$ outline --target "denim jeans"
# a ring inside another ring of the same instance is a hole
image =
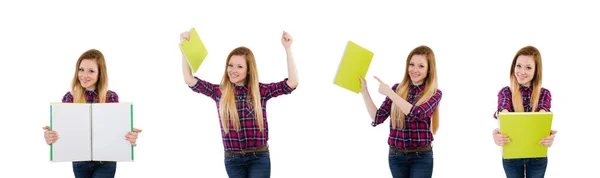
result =
[[[393,178],[431,178],[433,169],[433,151],[424,152],[404,153],[393,153],[390,150],[389,157],[389,165]]]
[[[503,159],[503,165],[507,178],[544,178],[547,165],[547,158],[545,157],[543,158],[534,158],[512,159]]]
[[[76,178],[114,178],[116,170],[116,162],[108,161],[74,161],[76,162],[72,162],[73,167],[73,171]]]
[[[269,152],[255,152],[257,153],[237,154],[225,154],[225,160],[224,160],[227,173],[230,178],[269,178],[270,176],[271,165],[270,164],[270,156]]]

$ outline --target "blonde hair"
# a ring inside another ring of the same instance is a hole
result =
[[[515,69],[517,58],[522,55],[525,56],[530,56],[533,58],[535,65],[535,69],[531,84],[532,88],[532,93],[530,101],[532,108],[532,112],[536,111],[539,100],[542,86],[542,66],[541,55],[538,49],[532,46],[527,46],[522,48],[516,53],[514,57],[511,65],[510,76],[510,88],[512,95],[512,101],[514,112],[524,112],[523,100],[520,91],[520,86],[515,75]]]
[[[82,86],[79,80],[79,69],[80,65],[83,60],[92,60],[97,63],[98,69],[98,79],[96,85],[98,95],[98,99],[97,97],[99,103],[105,103],[107,95],[108,87],[108,78],[105,60],[104,56],[99,50],[91,49],[81,54],[76,64],[75,68],[75,72],[72,80],[71,89],[71,93],[73,97],[73,103],[86,103],[85,90]]]
[[[258,74],[254,55],[250,49],[242,46],[231,51],[227,58],[225,71],[221,80],[220,88],[222,95],[219,104],[219,110],[221,118],[221,123],[225,133],[229,133],[229,122],[233,123],[235,132],[240,130],[240,122],[235,100],[234,85],[231,81],[227,72],[227,67],[232,56],[237,55],[244,56],[247,66],[247,73],[246,80],[248,84],[248,92],[249,100],[252,101],[255,118],[261,132],[264,130],[263,117],[259,84],[258,79]]]
[[[395,91],[398,95],[404,99],[407,97],[410,83],[412,82],[409,75],[409,71],[408,71],[411,58],[415,55],[425,55],[428,65],[428,70],[427,75],[425,79],[425,88],[418,99],[414,106],[420,105],[426,102],[436,93],[438,88],[436,71],[435,56],[431,48],[427,46],[421,45],[412,50],[408,56],[406,62],[406,66],[404,78]],[[408,113],[402,114],[400,108],[396,104],[392,104],[391,114],[392,124],[392,129],[404,129],[405,118]],[[439,103],[432,116],[431,121],[431,125],[430,129],[434,135],[437,131],[439,126]]]

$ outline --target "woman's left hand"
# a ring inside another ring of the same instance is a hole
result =
[[[551,147],[553,143],[555,136],[555,134],[558,132],[555,130],[551,130],[551,132],[550,136],[547,136],[543,138],[540,142],[540,144],[545,145],[543,146]]]
[[[137,146],[136,141],[138,137],[138,134],[143,131],[142,130],[135,128],[134,127],[133,132],[128,132],[126,135],[126,140],[128,140],[129,141],[131,145],[136,146]]]

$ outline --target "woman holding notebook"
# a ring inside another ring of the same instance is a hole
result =
[[[377,77],[374,78],[379,82],[379,92],[387,97],[379,109],[374,104],[368,91],[365,79],[361,78],[361,92],[369,114],[372,120],[372,126],[374,127],[382,123],[389,117],[391,118],[390,125],[390,132],[388,141],[389,147],[389,167],[394,178],[422,177],[431,177],[433,168],[433,153],[431,143],[439,125],[438,106],[442,96],[442,92],[438,89],[435,59],[433,51],[428,46],[419,46],[410,52],[406,60],[406,66],[403,79],[400,83],[394,84],[391,88]]]
[[[232,50],[227,57],[223,76],[220,84],[213,84],[194,76],[184,55],[182,62],[183,76],[186,84],[195,92],[206,95],[216,102],[220,123],[224,147],[225,163],[226,170],[229,177],[249,177],[253,178],[264,177],[270,177],[270,159],[268,145],[268,126],[266,110],[266,102],[270,99],[282,95],[290,94],[298,86],[298,77],[291,49],[293,39],[287,32],[283,32],[281,39],[287,55],[288,78],[276,83],[260,83],[255,58],[251,50],[245,47],[239,47]],[[181,41],[190,39],[190,32],[183,32],[180,36]]]
[[[551,105],[551,95],[550,91],[542,87],[542,66],[541,55],[537,48],[531,46],[527,46],[520,49],[515,55],[512,62],[510,70],[510,86],[503,87],[498,94],[498,104],[496,113],[494,114],[494,118],[498,119],[498,112],[549,112]],[[547,157],[541,158],[505,159],[503,159],[503,165],[507,178],[542,178],[545,174],[547,163]],[[500,133],[499,129],[494,129],[493,134],[494,142],[499,146],[509,143],[510,139],[507,136]],[[552,130],[550,135],[540,140],[539,144],[550,147],[553,143],[556,131]]]
[[[107,88],[108,84],[108,78],[104,56],[101,52],[95,49],[90,49],[82,54],[77,61],[74,76],[72,80],[71,91],[66,93],[63,97],[62,102],[65,103],[118,103],[119,99],[117,94]],[[76,178],[112,178],[115,176],[116,168],[116,162],[108,161],[77,161],[72,162],[74,174]],[[50,131],[49,125],[44,127],[43,126],[46,143],[50,145],[57,141],[59,138],[57,131]],[[134,132],[124,133],[123,137],[135,147],[137,138],[141,130],[134,128]]]

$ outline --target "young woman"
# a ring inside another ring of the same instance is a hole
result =
[[[82,54],[77,61],[74,75],[71,86],[71,91],[66,93],[62,99],[62,103],[118,103],[119,101],[118,95],[114,92],[108,89],[108,78],[104,56],[101,52],[95,49],[90,49]],[[77,161],[72,162],[74,174],[76,178],[112,178],[115,176],[116,168],[116,162],[106,161]],[[46,142],[49,145],[57,141],[59,131],[50,131],[48,125],[42,128],[45,130],[44,134]],[[138,135],[142,130],[134,128],[134,132],[124,133],[125,138],[135,147]]]
[[[394,84],[391,88],[377,77],[374,78],[380,83],[379,88],[379,92],[387,97],[379,109],[377,109],[371,98],[367,88],[366,81],[361,77],[362,88],[361,92],[369,114],[372,120],[372,126],[376,126],[382,123],[389,117],[391,117],[389,138],[388,143],[390,147],[389,152],[389,167],[394,178],[423,177],[431,177],[433,168],[433,153],[431,143],[439,125],[438,110],[438,105],[442,97],[442,92],[438,89],[435,59],[433,51],[428,46],[419,46],[410,52],[406,61],[406,68],[402,82]]]
[[[254,56],[251,50],[245,47],[239,47],[231,51],[226,60],[224,73],[220,85],[210,83],[192,75],[191,70],[185,58],[182,59],[183,76],[186,84],[195,92],[201,93],[213,99],[216,103],[219,117],[225,154],[225,165],[228,176],[234,178],[255,178],[270,177],[270,160],[268,146],[268,126],[266,110],[266,102],[270,99],[282,95],[289,94],[298,86],[298,77],[291,49],[292,38],[288,33],[283,32],[281,39],[287,55],[288,78],[278,82],[265,84],[259,82],[258,73]],[[189,40],[189,32],[182,32],[180,40]]]
[[[549,112],[551,105],[551,95],[550,91],[542,87],[542,66],[541,55],[537,48],[531,46],[527,46],[520,49],[513,58],[510,71],[510,86],[503,87],[498,94],[498,105],[497,110],[493,117],[497,119],[497,112]],[[510,159],[503,159],[503,165],[507,178],[544,178],[547,162],[547,157],[542,158]],[[509,139],[506,135],[502,135],[497,128],[493,131],[493,135],[496,145],[501,146],[508,143]],[[553,143],[556,131],[552,130],[550,135],[540,140],[540,144],[550,147]]]

